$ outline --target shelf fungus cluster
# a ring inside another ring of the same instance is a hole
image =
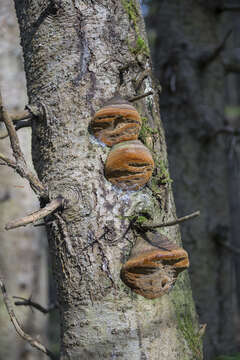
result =
[[[113,98],[102,107],[95,115],[91,123],[91,130],[95,137],[107,145],[112,147],[109,153],[105,166],[105,176],[111,183],[124,190],[137,190],[144,186],[151,177],[154,167],[154,162],[150,152],[138,139],[139,133],[142,125],[140,116],[136,109],[129,103],[121,97],[118,96]]]
[[[152,174],[154,167],[154,162],[150,151],[138,139],[139,133],[142,125],[140,115],[132,105],[122,98],[118,96],[113,98],[109,101],[99,110],[96,113],[90,124],[91,131],[96,138],[108,146],[112,147],[108,155],[105,165],[105,175],[108,181],[120,188],[124,190],[138,190],[144,186],[149,180]],[[175,282],[178,274],[189,266],[188,254],[185,250],[170,241],[159,233],[150,231],[148,235],[141,234],[133,248],[131,255],[127,262],[122,266],[121,273],[121,280],[136,293],[148,299],[153,299],[161,296],[169,291]]]
[[[120,276],[123,282],[135,292],[140,295],[148,299],[155,299],[169,292],[173,286],[179,273],[189,267],[189,261],[187,252],[182,248],[171,242],[165,237],[162,243],[162,235],[158,233],[159,239],[158,246],[152,246],[146,241],[144,242],[142,238],[136,243],[128,260],[122,267]]]

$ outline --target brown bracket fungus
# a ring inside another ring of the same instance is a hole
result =
[[[108,180],[113,184],[125,190],[137,190],[146,184],[150,178],[152,174],[154,167],[154,162],[151,155],[150,151],[138,140],[132,141],[126,141],[122,143],[115,145],[111,150],[108,156],[105,166],[105,175]]]
[[[139,114],[135,108],[127,101],[118,96],[113,98],[108,102],[98,111],[96,113],[93,119],[90,124],[91,130],[95,137],[107,145],[112,146],[119,143],[124,141],[135,140],[137,139],[140,131],[141,125],[141,119]]]
[[[179,273],[189,267],[189,261],[187,252],[182,248],[172,243],[164,237],[163,247],[154,247],[141,238],[138,241],[134,247],[131,255],[129,259],[122,267],[120,276],[123,282],[135,292],[140,295],[148,299],[152,299],[157,298],[169,292],[174,284]],[[159,246],[160,246],[161,242],[159,242]]]

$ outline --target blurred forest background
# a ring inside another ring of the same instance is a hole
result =
[[[167,139],[170,170],[178,217],[199,209],[202,217],[181,226],[183,244],[189,253],[191,262],[190,273],[192,288],[200,324],[207,324],[204,340],[204,360],[220,360],[240,359],[239,351],[240,345],[240,321],[239,317],[240,297],[240,246],[239,242],[240,224],[240,151],[238,142],[240,131],[240,74],[240,25],[239,21],[240,11],[239,1],[225,3],[221,1],[187,0],[145,0],[141,2],[146,21],[156,81],[159,89],[160,108]],[[5,166],[1,166],[0,189],[0,239],[1,245],[0,262],[10,294],[33,300],[47,307],[56,300],[54,288],[48,268],[47,242],[43,228],[30,226],[26,228],[7,232],[2,230],[7,221],[19,217],[23,208],[25,212],[37,209],[37,201],[26,182]],[[13,4],[10,0],[0,0],[0,80],[6,105],[12,112],[23,108],[27,102],[25,79],[18,29]],[[44,357],[17,337],[2,303],[0,301],[0,360],[34,360]],[[49,315],[44,315],[28,307],[17,307],[16,313],[26,331],[34,335],[40,335],[41,339],[57,351],[59,329],[56,309]],[[30,163],[31,134],[29,128],[18,130],[21,140]],[[8,138],[0,139],[0,151],[7,153],[9,149]],[[0,137],[4,137],[5,131],[2,125],[0,129]]]

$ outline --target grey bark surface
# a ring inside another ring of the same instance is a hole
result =
[[[166,132],[170,169],[173,180],[173,187],[178,215],[189,212],[197,207],[201,212],[201,219],[197,222],[186,223],[182,227],[182,234],[183,244],[190,253],[191,263],[190,271],[193,293],[201,323],[207,323],[207,329],[204,339],[204,359],[211,359],[220,354],[229,354],[236,351],[236,301],[234,293],[234,278],[231,263],[231,253],[218,243],[230,241],[232,221],[228,195],[229,177],[232,182],[236,180],[229,172],[228,162],[229,146],[224,135],[210,137],[224,125],[224,108],[226,96],[225,89],[225,73],[221,53],[203,66],[198,60],[211,49],[221,42],[231,24],[224,22],[224,15],[215,11],[217,2],[186,1],[174,1],[154,1],[155,26],[157,31],[154,54],[155,71],[162,87],[162,92],[160,96],[160,105]],[[238,194],[231,194],[235,199],[234,204],[238,198]]]
[[[150,213],[154,221],[167,221],[176,217],[170,184],[158,184],[157,192],[148,187],[136,192],[124,192],[113,187],[104,177],[104,165],[109,149],[100,145],[89,133],[88,126],[95,111],[117,92],[126,97],[135,95],[137,86],[139,92],[149,91],[155,86],[149,73],[139,88],[138,80],[143,71],[151,67],[145,39],[144,25],[138,1],[51,1],[17,1],[15,3],[20,27],[30,103],[37,104],[43,109],[44,115],[41,120],[35,122],[33,128],[32,154],[35,167],[40,179],[48,188],[51,199],[61,195],[68,200],[68,206],[53,218],[47,229],[55,276],[57,282],[61,316],[61,359],[152,359],[201,359],[201,341],[187,273],[180,275],[171,293],[155,300],[147,300],[132,293],[121,281],[119,276],[122,263],[126,261],[135,240],[131,231],[123,238],[129,222],[126,217],[136,213]],[[159,130],[149,133],[146,140],[159,160],[166,163],[166,148],[156,95],[140,101],[136,105],[142,116],[148,118],[148,127]],[[174,242],[180,243],[179,229],[175,226],[161,230]],[[158,174],[161,170],[157,162]]]
[[[25,212],[38,208],[38,202],[26,181],[19,178],[13,170],[4,166],[0,166],[0,241],[1,245],[0,258],[0,265],[9,295],[28,297],[32,295],[33,299],[38,299],[41,303],[46,304],[47,290],[46,257],[46,241],[41,230],[30,227],[23,230],[7,232],[3,228],[8,221],[20,216]],[[27,102],[26,88],[21,49],[19,45],[19,31],[13,3],[3,0],[0,3],[0,26],[1,30],[0,45],[0,81],[5,103],[12,112],[23,108]],[[43,359],[42,355],[25,343],[17,335],[11,323],[1,298],[0,305],[0,359],[23,360]],[[40,336],[43,340],[46,329],[46,319],[42,314],[32,313],[31,308],[17,307],[16,314],[25,330],[30,332],[34,336]],[[20,141],[29,162],[31,162],[31,134],[30,129],[21,129],[19,133]],[[0,152],[4,153],[11,157],[9,139],[0,140]],[[0,124],[0,133],[4,133],[4,127]]]

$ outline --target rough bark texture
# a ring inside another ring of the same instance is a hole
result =
[[[202,1],[174,1],[154,1],[155,26],[157,30],[154,59],[156,73],[161,82],[162,93],[159,99],[167,136],[170,171],[174,181],[173,186],[178,214],[186,213],[197,208],[201,210],[201,217],[199,221],[183,224],[182,231],[184,245],[190,253],[192,266],[190,270],[194,296],[201,323],[207,323],[207,329],[205,337],[205,359],[211,359],[220,354],[229,354],[236,350],[236,303],[234,295],[234,280],[231,264],[231,253],[218,243],[230,240],[231,215],[228,198],[229,184],[236,180],[228,167],[228,146],[225,135],[210,136],[224,125],[225,83],[225,74],[221,54],[213,58],[208,63],[199,62],[207,53],[222,41],[228,30],[231,23],[224,21],[224,15],[215,11],[217,3],[209,0],[207,4]],[[238,198],[238,193],[232,196]]]
[[[0,255],[0,269],[4,276],[9,295],[28,297],[32,295],[33,299],[45,304],[47,295],[46,256],[46,241],[41,230],[30,227],[23,230],[7,232],[3,230],[7,222],[22,215],[26,212],[38,208],[38,202],[27,183],[15,174],[13,170],[4,166],[0,166],[0,242],[1,246]],[[13,3],[3,0],[0,3],[0,26],[1,30],[0,45],[0,82],[4,100],[10,111],[16,111],[23,108],[27,102],[25,79],[21,51],[19,44],[19,32]],[[0,306],[0,359],[23,360],[43,359],[43,356],[17,336],[1,299]],[[24,329],[34,336],[40,336],[43,340],[46,329],[46,317],[36,312],[32,313],[31,308],[17,307],[16,313]],[[30,129],[21,129],[19,133],[20,141],[29,162],[31,161],[31,140]],[[9,139],[0,140],[0,151],[11,157]],[[4,126],[0,125],[0,134],[5,133]]]
[[[153,177],[151,186],[135,192],[119,191],[104,178],[104,163],[109,151],[90,136],[88,126],[95,111],[118,91],[123,96],[130,96],[153,87],[152,77],[148,74],[144,82],[139,84],[139,78],[150,65],[149,55],[138,1],[117,0],[87,1],[18,1],[15,4],[20,25],[30,103],[40,104],[44,112],[43,120],[35,123],[33,129],[33,158],[35,167],[40,178],[47,187],[51,198],[61,195],[69,200],[68,207],[47,226],[49,241],[58,287],[58,293],[61,310],[62,342],[61,359],[163,359],[201,359],[201,344],[187,273],[180,275],[172,293],[152,301],[133,294],[121,281],[119,276],[121,265],[126,259],[135,240],[130,230],[124,239],[122,237],[129,223],[126,217],[136,213],[149,213],[155,221],[167,221],[176,215],[166,169],[166,149],[163,131],[159,116],[156,96],[140,101],[136,107],[148,123],[143,126],[142,137],[152,149],[155,155],[158,172]],[[178,227],[161,230],[174,242],[180,242]]]

